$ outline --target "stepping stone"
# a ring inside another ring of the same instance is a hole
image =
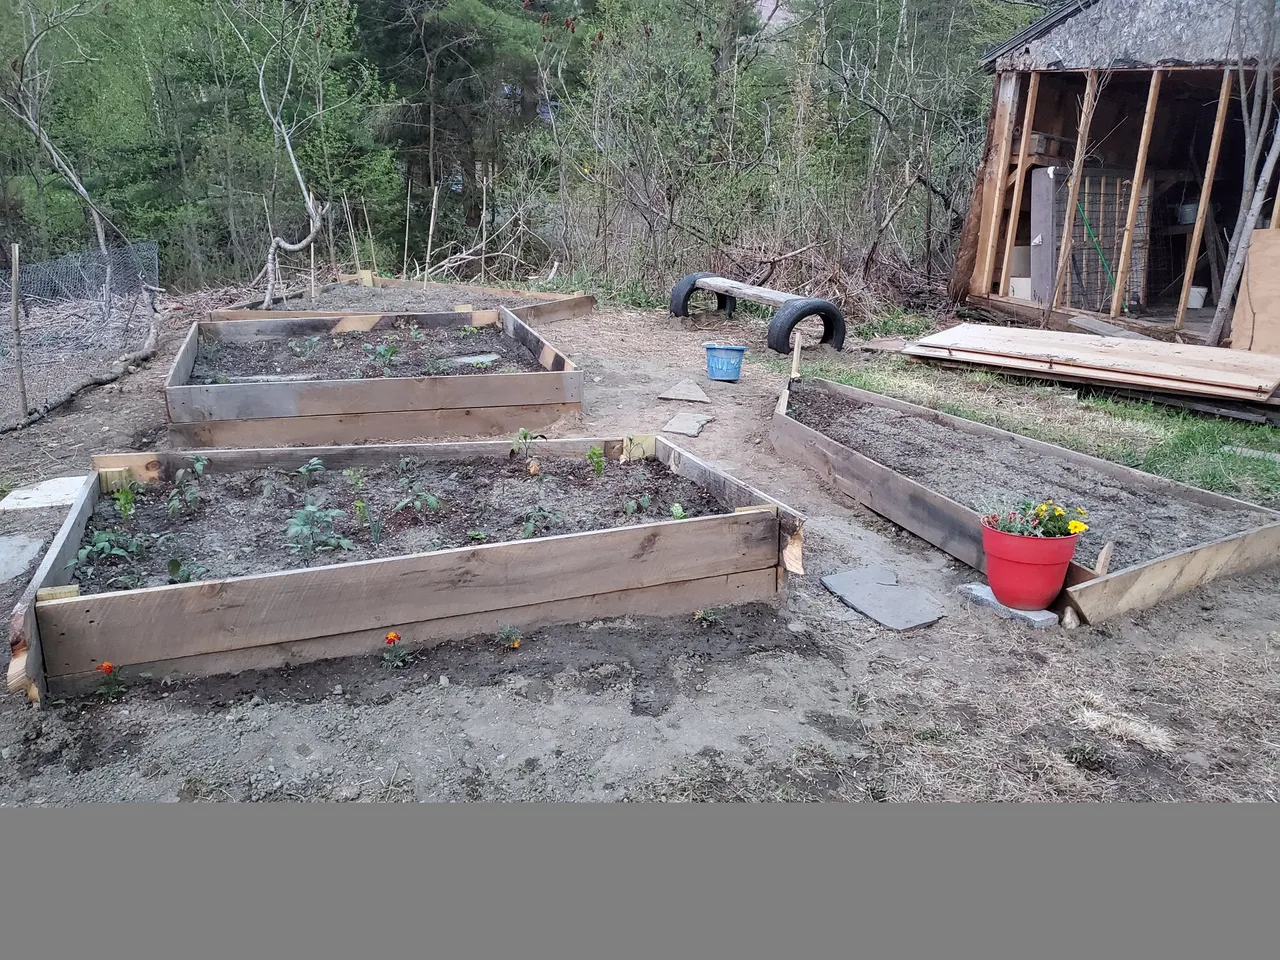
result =
[[[702,403],[711,403],[710,399],[700,387],[691,380],[686,379],[679,382],[670,387],[657,397],[661,400],[675,400]]]
[[[84,476],[72,476],[52,479],[13,490],[0,503],[0,510],[34,509],[72,505],[85,480]]]
[[[822,577],[823,584],[843,602],[860,613],[891,629],[902,631],[932,624],[946,613],[940,602],[923,590],[899,584],[896,572],[882,567],[868,567]]]
[[[681,413],[672,418],[663,428],[663,432],[669,432],[694,437],[698,436],[705,425],[715,419],[710,416],[705,416],[688,413]]]
[[[0,583],[15,579],[23,574],[32,561],[39,557],[44,545],[43,540],[20,535],[0,536]]]
[[[998,616],[1007,619],[1013,619],[1023,622],[1036,629],[1046,629],[1058,626],[1059,618],[1057,614],[1047,610],[1029,611],[1013,609],[999,602],[994,596],[988,584],[984,583],[969,583],[959,587],[958,592],[976,604],[992,609]]]
[[[492,353],[488,354],[476,355],[452,358],[451,363],[459,366],[492,363],[500,359],[500,355]]]

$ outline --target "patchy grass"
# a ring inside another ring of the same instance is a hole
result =
[[[634,280],[619,281],[595,275],[579,267],[571,272],[559,274],[554,280],[537,284],[536,289],[546,292],[571,293],[580,290],[595,296],[600,303],[608,303],[640,308],[653,308],[665,306],[669,303],[669,292],[654,291]]]
[[[852,329],[854,336],[862,341],[885,337],[903,336],[908,337],[917,337],[928,331],[934,326],[928,317],[907,311],[899,307],[881,316],[855,325]]]
[[[1039,380],[1008,376],[983,370],[961,371],[944,370],[894,355],[846,357],[828,355],[801,364],[801,376],[819,377],[900,399],[1060,445],[1205,489],[1271,506],[1280,501],[1280,461],[1234,454],[1225,447],[1238,447],[1280,453],[1280,429],[1209,417],[1146,403],[1100,397],[1079,398],[1075,390]],[[780,371],[787,365],[783,359],[765,361]]]
[[[4,474],[0,474],[0,499],[3,499],[10,492],[14,489],[17,484]]]

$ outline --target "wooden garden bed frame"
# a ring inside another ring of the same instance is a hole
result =
[[[531,449],[542,456],[584,456],[595,445],[611,460],[658,459],[674,473],[694,481],[734,513],[427,552],[256,575],[78,596],[70,567],[102,491],[167,478],[191,459],[191,453],[168,451],[100,456],[11,617],[9,690],[24,690],[36,704],[52,693],[79,691],[99,679],[95,666],[108,660],[130,674],[209,675],[372,653],[393,628],[411,645],[423,647],[508,626],[523,628],[628,615],[676,615],[716,606],[772,600],[785,584],[787,571],[800,573],[803,516],[658,436],[536,441]],[[277,468],[290,470],[317,456],[332,470],[379,465],[409,456],[435,462],[510,455],[506,440],[458,443],[200,451],[209,474]]]
[[[446,436],[488,436],[543,426],[582,408],[583,373],[525,322],[588,315],[595,307],[594,298],[583,296],[506,310],[413,314],[355,314],[241,310],[217,312],[220,319],[194,322],[176,357],[165,386],[170,442],[181,447],[255,447],[301,443],[315,445],[380,440],[403,441]],[[244,342],[384,329],[404,320],[426,328],[501,325],[504,333],[528,349],[544,369],[534,372],[331,380],[290,381],[263,379],[255,382],[201,385],[189,383],[201,340]]]
[[[1072,607],[1084,623],[1096,624],[1120,614],[1150,608],[1218,578],[1250,572],[1280,562],[1280,512],[1193,487],[1041,441],[856,388],[820,379],[810,382],[815,388],[865,404],[895,410],[980,438],[1006,440],[1036,454],[1080,465],[1122,481],[1130,489],[1140,489],[1219,509],[1244,510],[1274,516],[1273,522],[1119,570],[1100,573],[1074,562],[1055,608]],[[978,513],[788,416],[790,388],[781,394],[772,419],[771,438],[775,451],[821,472],[839,491],[981,572],[986,569]]]

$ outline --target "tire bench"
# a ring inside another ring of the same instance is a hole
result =
[[[767,343],[769,348],[784,354],[791,353],[791,334],[802,320],[815,316],[823,321],[823,335],[821,341],[836,350],[842,349],[846,333],[845,319],[841,310],[830,302],[730,280],[711,273],[689,274],[672,287],[669,310],[673,316],[685,317],[689,315],[689,302],[694,293],[699,290],[716,293],[717,308],[732,316],[739,298],[775,307],[776,312],[768,327]]]

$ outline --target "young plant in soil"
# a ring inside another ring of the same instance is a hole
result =
[[[694,616],[695,621],[699,623],[700,626],[707,627],[713,626],[722,622],[723,618],[718,612],[712,609],[695,611]]]
[[[175,519],[184,513],[192,514],[198,509],[200,502],[199,482],[203,475],[208,463],[207,458],[197,456],[192,458],[192,467],[182,468],[175,472],[173,489],[170,494],[166,507],[169,518]]]
[[[384,342],[377,345],[369,344],[364,344],[364,350],[370,362],[382,367],[382,373],[384,377],[392,376],[391,366],[399,352],[399,348],[393,344]]]
[[[353,541],[336,533],[334,526],[336,519],[346,516],[344,511],[335,509],[322,509],[312,503],[295,512],[288,522],[286,529],[287,546],[290,551],[303,557],[307,563],[319,553],[354,549]]]
[[[79,568],[87,578],[92,575],[96,567],[104,564],[116,565],[122,562],[131,564],[145,556],[145,547],[141,539],[131,535],[109,530],[99,530],[94,532],[91,541],[79,549],[75,558],[67,564],[67,568]]]
[[[519,649],[522,643],[522,637],[519,631],[512,626],[508,625],[503,627],[495,633],[494,638],[495,642],[506,649],[513,650]]]
[[[587,451],[586,458],[593,471],[594,475],[598,478],[603,474],[605,467],[605,457],[603,449],[597,446],[593,446]]]
[[[103,661],[94,669],[103,675],[103,679],[95,690],[96,694],[110,701],[119,700],[127,690],[127,686],[122,681],[117,667],[109,661]]]
[[[168,577],[171,584],[179,584],[199,580],[209,572],[207,567],[177,558],[172,558],[168,561],[167,568]]]
[[[546,439],[545,435],[533,433],[526,428],[521,427],[517,432],[512,444],[511,455],[519,454],[526,462],[530,475],[537,476],[541,473],[540,461],[530,455],[535,441]]]
[[[670,509],[670,513],[673,518],[677,520],[681,520],[686,519],[688,515],[683,507],[680,503],[676,502],[671,505]]]
[[[293,472],[302,479],[304,491],[310,488],[312,477],[324,472],[325,468],[322,462],[319,458],[314,457]]]
[[[565,517],[558,513],[539,506],[531,508],[525,512],[521,533],[521,539],[529,539],[540,533],[544,535],[549,534],[551,529],[563,522]]]
[[[123,524],[129,524],[135,515],[137,507],[133,483],[131,482],[112,494],[113,499]]]
[[[410,665],[415,658],[413,652],[400,644],[402,639],[398,632],[392,631],[387,634],[385,640],[385,647],[382,657],[383,665],[389,669],[401,669]]]
[[[651,504],[651,498],[647,494],[634,498],[627,498],[623,504],[623,512],[624,516],[630,517],[639,512],[647,510]]]
[[[296,356],[304,358],[312,355],[318,350],[321,342],[321,337],[317,336],[302,338],[292,338],[287,341],[288,349]]]
[[[433,513],[438,512],[443,508],[440,499],[425,488],[424,482],[416,478],[406,477],[399,480],[399,485],[404,495],[393,509],[394,514],[407,509],[412,509],[422,518],[429,512]]]

